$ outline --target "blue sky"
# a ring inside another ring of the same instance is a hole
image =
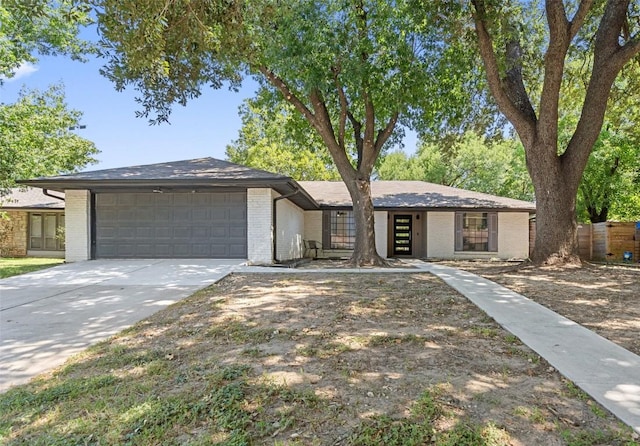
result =
[[[36,65],[23,67],[14,78],[5,81],[0,87],[0,103],[10,103],[15,101],[21,88],[25,87],[43,90],[53,83],[64,83],[67,103],[70,107],[82,112],[85,129],[77,130],[79,135],[94,142],[101,152],[97,157],[99,164],[89,166],[84,170],[92,170],[206,157],[225,159],[225,147],[238,137],[241,122],[237,109],[245,99],[253,96],[257,87],[256,83],[249,79],[237,93],[224,88],[219,90],[206,89],[202,96],[190,102],[184,107],[175,105],[168,124],[150,126],[145,118],[136,118],[135,112],[141,109],[135,101],[136,92],[132,89],[118,93],[111,82],[98,73],[104,61],[94,58],[85,63],[77,62],[65,57],[53,57],[41,57]],[[405,141],[407,151],[415,151],[416,137],[409,131]]]
[[[226,145],[238,137],[241,121],[238,115],[238,108],[245,98],[253,96],[257,85],[250,79],[237,94],[224,88],[220,90],[205,90],[202,96],[188,103],[186,107],[175,106],[169,124],[151,126],[145,118],[135,118],[135,111],[141,109],[135,101],[135,91],[117,92],[111,82],[98,73],[103,61],[95,58],[86,63],[77,62],[65,57],[42,57],[36,65],[21,70],[16,77],[5,81],[0,88],[0,103],[13,103],[22,87],[44,89],[55,83],[64,83],[67,102],[71,108],[84,112],[82,123],[87,127],[76,131],[79,135],[94,142],[101,152],[98,156],[99,163],[86,168],[91,170],[204,157],[208,156],[224,159]]]

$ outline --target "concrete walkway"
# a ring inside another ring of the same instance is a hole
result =
[[[572,381],[599,403],[640,434],[640,357],[570,320],[542,306],[519,294],[471,273],[436,264],[414,263],[419,268],[430,272],[441,278],[449,285],[465,296],[507,330],[516,336],[525,344],[545,359],[561,374]]]
[[[223,260],[100,260],[68,264],[32,273],[0,280],[0,392],[14,385],[27,382],[35,376],[62,364],[72,355],[80,352],[89,346],[109,337],[177,301],[221,279],[245,261]]]

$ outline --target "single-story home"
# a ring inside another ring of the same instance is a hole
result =
[[[64,237],[65,215],[64,194],[56,193],[50,193],[38,188],[12,188],[7,195],[0,196],[0,255],[6,257],[22,257],[26,256],[41,257],[64,257],[65,253]]]
[[[65,194],[66,218],[66,261],[110,258],[245,258],[252,264],[271,264],[305,257],[305,241],[313,240],[321,244],[318,257],[340,257],[349,255],[355,241],[355,227],[349,195],[343,182],[298,182],[288,177],[211,158],[111,169],[26,180],[23,184]],[[516,200],[418,181],[373,181],[372,190],[375,213],[376,245],[382,257],[453,258],[527,258],[529,251],[529,218],[535,211],[535,203]]]

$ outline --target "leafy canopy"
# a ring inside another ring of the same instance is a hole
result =
[[[98,151],[93,143],[73,133],[70,129],[79,125],[82,114],[78,111],[69,109],[66,103],[62,85],[56,85],[43,92],[35,90],[23,90],[15,104],[0,104],[0,195],[15,184],[16,180],[42,176],[73,172],[96,161],[93,157]]]
[[[266,89],[261,89],[256,98],[246,100],[239,112],[242,119],[242,125],[237,139],[227,146],[226,153],[228,159],[232,162],[292,177],[297,180],[339,180],[339,176],[325,145],[316,133],[290,104],[281,100]]]
[[[418,180],[523,200],[533,200],[533,188],[525,166],[524,150],[521,144],[514,139],[490,139],[472,132],[467,132],[457,141],[440,140],[436,141],[422,141],[415,155],[408,156],[403,152],[394,152],[387,155],[382,162],[378,170],[378,177],[383,180]]]
[[[11,78],[17,68],[26,62],[37,62],[37,55],[51,55],[64,54],[78,60],[83,60],[84,55],[93,51],[92,45],[78,37],[81,28],[91,23],[89,3],[75,0],[2,0],[0,4],[0,77]]]

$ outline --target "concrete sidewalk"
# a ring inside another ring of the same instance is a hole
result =
[[[572,381],[599,403],[640,434],[640,357],[570,320],[542,306],[519,294],[471,273],[441,265],[413,262],[412,264],[441,278],[449,285],[465,296],[507,330],[516,336],[525,344],[545,359],[561,374]]]
[[[36,375],[61,365],[72,355],[80,352],[89,346],[111,336],[156,312],[223,278],[244,262],[229,260],[98,260],[74,263],[0,280],[0,392],[14,385],[27,382]]]

